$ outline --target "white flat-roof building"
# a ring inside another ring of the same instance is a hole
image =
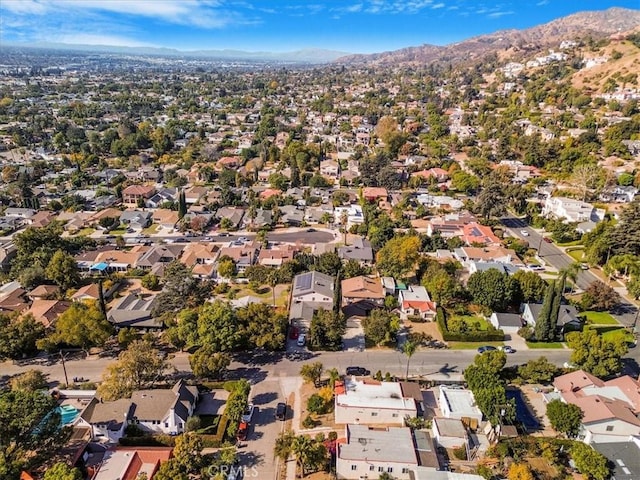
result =
[[[335,422],[339,424],[355,423],[360,424],[380,424],[403,425],[405,416],[416,417],[418,411],[415,398],[407,392],[403,392],[402,384],[398,382],[383,382],[372,380],[359,380],[354,377],[346,377],[343,388],[337,387],[338,392],[335,397]]]
[[[430,471],[435,471],[439,468],[439,464],[433,443],[428,433],[423,431],[413,431],[405,427],[391,427],[379,428],[361,425],[346,425],[346,443],[340,443],[338,447],[336,469],[337,478],[358,480],[366,478],[374,479],[379,477],[382,473],[386,473],[399,480],[411,480],[410,471],[420,466]]]
[[[464,419],[475,419],[479,424],[482,420],[482,413],[477,406],[472,392],[463,388],[455,387],[440,386],[439,401],[439,407],[443,416],[447,418]]]

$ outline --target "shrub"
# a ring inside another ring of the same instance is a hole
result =
[[[312,413],[318,414],[322,414],[326,413],[326,403],[323,397],[316,393],[310,396],[307,403],[307,410]]]
[[[303,428],[308,428],[306,429],[314,428],[317,424],[317,422],[313,419],[311,415],[308,415],[303,419],[302,424]]]
[[[463,445],[454,449],[453,450],[453,454],[456,459],[461,460],[467,460],[467,453],[465,445]]]
[[[448,329],[448,326],[445,312],[442,308],[438,308],[436,316],[436,321],[444,341],[477,342],[504,341],[504,334],[503,330],[489,329],[485,331],[481,330],[472,330],[470,329],[458,332],[453,332]]]
[[[201,428],[202,424],[200,417],[195,415],[187,419],[185,427],[185,431],[187,432],[191,432],[199,430]]]
[[[125,446],[138,446],[159,447],[163,446],[168,447],[175,447],[175,437],[164,434],[158,434],[156,435],[146,435],[134,437],[122,437],[119,441],[120,445]]]
[[[534,338],[534,331],[532,327],[527,325],[522,327],[518,330],[517,334],[527,341],[528,341]]]

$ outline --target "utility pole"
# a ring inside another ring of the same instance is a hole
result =
[[[62,362],[62,365],[64,373],[65,378],[65,382],[68,387],[69,384],[68,379],[65,362],[65,357],[62,351],[62,350],[59,351]]]

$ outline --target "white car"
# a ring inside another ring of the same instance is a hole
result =
[[[529,236],[529,232],[525,230],[522,230],[520,231],[521,235],[526,237]]]
[[[252,417],[254,413],[255,407],[252,403],[249,403],[241,418],[242,423],[243,422],[250,423],[252,419]]]

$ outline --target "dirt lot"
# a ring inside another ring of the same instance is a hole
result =
[[[420,323],[412,322],[405,320],[403,324],[410,332],[423,333],[430,335],[434,340],[443,341],[442,336],[439,330],[436,322],[428,322]]]

